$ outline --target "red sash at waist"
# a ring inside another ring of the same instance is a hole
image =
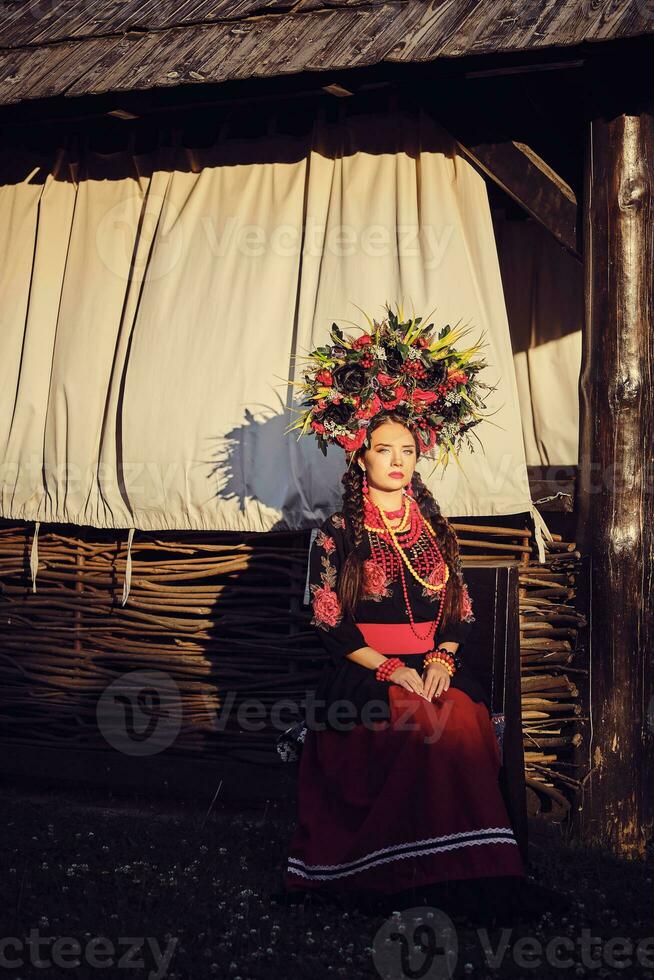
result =
[[[434,636],[433,632],[426,640],[421,640],[416,637],[409,623],[364,623],[356,622],[357,626],[362,633],[368,646],[383,654],[403,654],[424,653],[428,652],[434,648]],[[415,622],[416,629],[423,635],[427,632],[427,628],[433,621]]]

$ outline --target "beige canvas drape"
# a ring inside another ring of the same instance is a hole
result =
[[[583,314],[583,271],[581,263],[564,250],[542,226],[534,221],[507,221],[498,216],[494,222],[511,335],[527,465],[541,466],[576,465],[578,461],[579,386]]]
[[[488,402],[494,421],[478,428],[486,451],[462,455],[464,476],[454,463],[428,480],[445,513],[460,516],[531,512],[515,376],[497,255],[484,180],[454,152],[453,142],[423,111],[396,110],[377,114],[318,117],[308,132],[294,137],[267,132],[254,139],[223,138],[204,148],[160,144],[150,151],[99,152],[85,145],[44,155],[5,149],[0,157],[0,382],[1,515],[7,518],[131,529],[266,530],[313,526],[339,504],[344,455],[335,448],[325,460],[314,441],[282,434],[289,421],[290,379],[301,376],[294,357],[326,340],[330,322],[366,324],[358,306],[380,317],[384,300],[432,317],[438,325],[464,320],[473,326],[469,341],[487,331],[485,379],[499,386]],[[429,476],[433,465],[421,460],[422,475]]]

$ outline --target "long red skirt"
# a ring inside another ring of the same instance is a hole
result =
[[[308,729],[300,760],[298,792],[298,823],[290,845],[288,864],[283,877],[285,891],[368,891],[389,894],[448,880],[501,876],[525,876],[525,869],[499,786],[500,753],[487,707],[462,691],[450,687],[431,702],[395,684],[389,684],[390,720],[357,725],[346,731]]]

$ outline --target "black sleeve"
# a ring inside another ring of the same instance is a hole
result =
[[[338,575],[346,557],[344,530],[344,519],[340,513],[332,515],[323,522],[313,542],[309,557],[309,582],[310,598],[313,614],[311,625],[315,626],[325,649],[334,663],[338,663],[350,653],[367,646],[364,637],[351,616],[344,614],[336,590]]]
[[[462,605],[460,611],[460,618],[458,622],[452,622],[445,627],[438,635],[438,643],[451,641],[460,643],[458,652],[468,638],[475,620],[472,604],[461,568],[459,563],[459,571],[463,585]]]

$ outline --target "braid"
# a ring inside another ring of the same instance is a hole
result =
[[[364,536],[363,491],[363,471],[354,461],[344,473],[341,481],[344,487],[342,506],[346,521],[346,536],[349,541],[350,548],[339,577],[338,586],[339,599],[346,613],[353,616],[355,608],[362,591],[363,579],[363,562],[357,550]]]
[[[460,611],[462,607],[463,593],[462,586],[463,580],[458,541],[455,533],[450,523],[442,514],[438,503],[424,483],[420,474],[415,470],[411,483],[416,501],[422,513],[430,522],[436,535],[439,547],[448,566],[450,574],[445,590],[445,594],[441,628],[453,622],[459,622],[461,618]]]

